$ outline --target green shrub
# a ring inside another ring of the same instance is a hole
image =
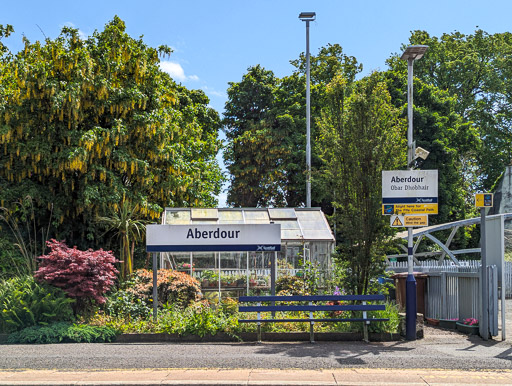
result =
[[[147,299],[138,297],[131,291],[124,289],[119,289],[119,290],[107,296],[107,300],[104,306],[104,310],[105,314],[115,317],[119,317],[133,319],[144,318],[151,314],[152,309]]]
[[[286,275],[287,276],[282,276],[277,279],[276,284],[276,292],[280,295],[304,295],[304,283],[302,279],[298,277],[294,276],[290,276]]]
[[[199,301],[202,297],[200,284],[198,280],[185,273],[166,269],[160,269],[157,275],[157,290],[159,306],[166,304],[173,304],[178,306],[179,308],[184,309],[195,301]],[[142,269],[136,271],[134,276],[135,280],[135,285],[127,291],[134,293],[135,297],[148,300],[152,299],[153,283],[153,275],[152,271]]]
[[[97,326],[70,324],[63,322],[58,322],[45,326],[32,326],[16,332],[9,335],[8,339],[8,343],[15,343],[44,344],[65,342],[74,343],[80,343],[84,342],[91,343],[111,342],[116,339],[117,332],[115,329],[105,326]]]
[[[7,280],[0,282],[0,332],[11,332],[20,330],[26,327],[38,325],[46,325],[53,322],[62,321],[70,321],[74,318],[71,304],[75,301],[67,297],[63,291],[49,285],[36,282],[32,276],[25,276]]]

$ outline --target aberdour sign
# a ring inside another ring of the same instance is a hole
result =
[[[383,214],[391,215],[394,214],[438,214],[438,170],[396,170],[394,171],[382,171],[382,198]]]
[[[281,243],[281,224],[211,224],[205,225],[201,224],[185,225],[155,225],[147,225],[146,236],[146,248],[147,252],[210,251],[280,251]]]

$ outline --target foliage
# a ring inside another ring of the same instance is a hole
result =
[[[127,319],[133,319],[144,318],[151,314],[152,307],[148,300],[151,300],[138,297],[131,291],[127,289],[120,289],[110,294],[109,294],[103,308],[105,314],[115,317],[123,317]]]
[[[233,206],[302,206],[305,201],[305,173],[306,169],[305,156],[306,132],[305,109],[305,57],[302,53],[299,59],[291,62],[296,69],[294,73],[281,79],[276,78],[272,71],[267,70],[258,65],[250,67],[240,82],[230,82],[225,111],[224,128],[228,142],[224,158],[231,177],[230,186],[228,190],[228,202]],[[314,122],[320,118],[321,107],[325,105],[326,93],[326,85],[335,75],[342,74],[352,81],[361,68],[355,58],[344,54],[341,46],[335,44],[322,47],[317,55],[311,55],[311,107],[312,125],[311,132],[312,144],[319,138]],[[330,205],[326,196],[327,192],[315,183],[313,187],[313,205],[322,204]],[[322,161],[313,151],[312,158],[313,169],[321,169]]]
[[[414,126],[414,139],[417,146],[427,149],[430,153],[427,159],[416,165],[422,169],[429,169],[438,170],[438,183],[439,213],[431,219],[431,224],[440,224],[470,217],[474,214],[474,190],[476,182],[475,175],[478,154],[481,148],[481,142],[478,135],[478,130],[457,112],[457,98],[450,96],[447,92],[416,78],[413,87],[414,93],[414,108],[413,112]],[[407,92],[407,72],[396,70],[385,73],[393,105],[397,108],[402,109],[402,115],[406,116]],[[465,249],[464,242],[455,239],[453,244]]]
[[[44,253],[50,225],[48,222],[46,229],[40,229],[40,237],[37,228],[33,199],[27,195],[24,199],[17,200],[10,208],[0,207],[0,218],[8,227],[15,240],[14,245],[19,251],[24,261],[20,264],[15,264],[19,274],[31,274],[36,270],[37,266],[36,258]]]
[[[410,44],[428,45],[429,49],[423,58],[415,63],[414,75],[419,79],[440,89],[445,90],[456,99],[455,109],[468,123],[472,123],[479,133],[483,146],[478,149],[478,166],[474,171],[479,178],[472,190],[488,190],[505,168],[512,160],[510,123],[512,119],[512,33],[508,32],[491,34],[478,29],[472,34],[463,34],[459,32],[445,33],[439,37],[431,36],[425,31],[413,31],[409,39]],[[393,69],[404,67],[406,63],[393,56],[388,62]]]
[[[99,326],[81,325],[59,322],[44,326],[32,326],[11,334],[8,337],[8,343],[37,344],[48,344],[65,342],[82,343],[98,343],[114,341],[117,335],[117,331],[111,327],[105,326]]]
[[[276,291],[278,295],[305,295],[304,290],[303,280],[296,276],[283,275],[279,277],[276,281]]]
[[[141,214],[138,214],[139,208],[136,204],[133,208],[129,202],[124,197],[117,211],[110,217],[100,217],[96,220],[101,224],[108,226],[108,231],[113,231],[115,236],[119,239],[120,245],[121,277],[125,278],[133,273],[133,257],[135,242],[141,240],[145,232],[145,222],[137,218]]]
[[[228,201],[229,205],[251,207],[272,205],[279,206],[283,205],[284,201],[282,190],[284,175],[281,165],[283,156],[288,150],[283,146],[287,133],[287,127],[280,124],[280,120],[274,115],[272,107],[277,80],[272,72],[264,69],[259,66],[250,67],[239,83],[229,82],[230,86],[227,91],[228,95],[224,120],[226,136],[229,141],[224,156],[226,166],[231,175],[230,187],[228,189]]]
[[[48,246],[51,250],[49,254],[40,256],[41,262],[38,270],[34,275],[36,279],[46,282],[54,286],[62,289],[71,297],[77,299],[77,305],[76,310],[80,310],[93,300],[98,304],[102,304],[106,301],[104,294],[114,285],[118,271],[114,266],[117,261],[111,252],[100,250],[94,251],[90,249],[86,251],[80,251],[76,247],[70,248],[63,242],[59,242],[54,239],[48,241]]]
[[[345,274],[343,286],[348,292],[356,294],[367,294],[370,279],[379,275],[383,270],[383,261],[385,241],[390,232],[388,220],[381,212],[381,170],[393,170],[405,164],[405,125],[399,110],[392,106],[390,95],[382,75],[378,73],[374,73],[350,86],[342,76],[337,77],[326,87],[329,98],[320,123],[321,137],[318,146],[325,164],[324,173],[326,186],[334,195],[336,212],[333,217],[342,238],[338,245],[337,259]]]
[[[76,28],[64,27],[59,38],[33,43],[24,38],[25,48],[14,55],[1,48],[0,85],[0,181],[2,185],[0,200],[12,202],[29,194],[33,197],[38,219],[46,223],[53,203],[52,234],[82,248],[103,245],[100,231],[91,225],[97,216],[110,216],[117,211],[124,195],[134,208],[137,204],[144,219],[156,219],[164,206],[215,205],[215,195],[220,191],[222,175],[215,157],[221,144],[217,137],[220,121],[218,114],[208,106],[208,99],[202,91],[190,90],[178,85],[160,69],[160,55],[170,55],[169,47],[151,48],[140,39],[133,39],[126,32],[125,22],[116,17],[102,30],[83,40]],[[2,36],[8,36],[7,30],[3,28]]]
[[[66,296],[62,290],[48,285],[36,282],[32,276],[22,276],[0,282],[0,332],[7,332],[20,330],[29,326],[44,325],[57,321],[67,321],[72,320],[73,316],[71,305],[74,301]]]
[[[159,306],[161,307],[165,304],[175,305],[179,308],[183,309],[192,303],[200,300],[202,296],[200,284],[198,280],[183,272],[164,269],[160,269],[157,273],[157,293]],[[143,269],[135,271],[135,284],[132,288],[127,290],[132,292],[136,297],[148,300],[152,299],[153,289],[153,272]]]

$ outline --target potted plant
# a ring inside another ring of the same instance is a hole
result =
[[[457,330],[463,333],[471,335],[479,333],[479,329],[478,320],[474,318],[468,318],[466,319],[465,319],[461,322],[456,322]]]
[[[459,320],[458,318],[454,318],[452,319],[440,319],[439,321],[439,325],[441,328],[450,329],[455,329],[457,328],[456,324]]]

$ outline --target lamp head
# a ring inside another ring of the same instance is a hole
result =
[[[425,53],[427,51],[428,47],[427,45],[414,45],[406,48],[404,52],[401,57],[402,60],[409,60],[407,59],[417,60],[421,59]]]
[[[315,21],[316,17],[316,13],[314,12],[301,12],[299,15],[299,19],[303,21]]]

